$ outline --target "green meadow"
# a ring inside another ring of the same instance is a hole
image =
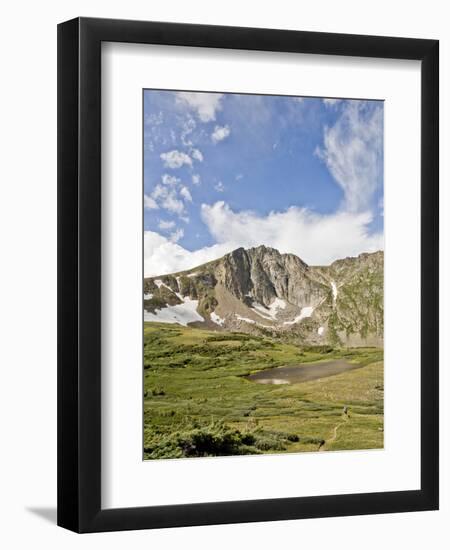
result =
[[[160,323],[144,323],[144,459],[154,459],[209,456],[383,448],[383,350],[376,348],[344,348],[299,346],[271,337],[211,331]],[[335,360],[343,360],[362,367],[329,377],[294,384],[272,385],[256,383],[245,378],[250,374],[280,366],[296,366]]]

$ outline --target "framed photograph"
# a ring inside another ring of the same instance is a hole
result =
[[[77,18],[58,26],[58,525],[79,532],[88,532],[428,510],[438,509],[438,41],[429,40],[149,22]]]

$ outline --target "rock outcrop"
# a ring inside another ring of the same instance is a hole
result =
[[[144,320],[153,321],[190,323],[202,325],[219,330],[268,333],[274,336],[314,344],[320,343],[338,345],[383,345],[383,252],[367,253],[333,262],[330,266],[309,266],[294,254],[281,254],[278,250],[263,246],[247,249],[239,248],[216,260],[187,271],[144,279]],[[187,307],[192,315],[184,315]]]

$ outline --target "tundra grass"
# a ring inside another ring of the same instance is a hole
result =
[[[329,346],[303,347],[270,338],[239,333],[218,332],[158,323],[144,323],[144,458],[177,458],[193,456],[205,456],[383,448],[383,351],[376,348],[335,349]],[[334,360],[341,359],[364,367],[325,378],[296,384],[274,385],[259,384],[246,379],[247,375],[273,367]]]

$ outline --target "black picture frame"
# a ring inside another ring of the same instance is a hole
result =
[[[58,25],[58,525],[77,532],[89,532],[248,522],[430,510],[438,509],[439,476],[438,419],[438,253],[439,103],[438,90],[439,42],[431,40],[199,25],[83,18],[77,18]],[[421,62],[421,490],[176,505],[101,510],[101,134],[101,45],[103,41],[169,45],[417,60]]]

